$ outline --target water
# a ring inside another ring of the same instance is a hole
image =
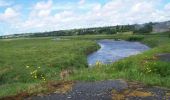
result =
[[[88,62],[89,66],[95,65],[98,61],[104,64],[109,64],[126,57],[130,57],[129,56],[138,54],[144,51],[149,49],[149,47],[145,45],[138,42],[134,42],[122,41],[106,40],[100,40],[99,42],[98,40],[98,44],[102,47],[99,50],[93,53],[88,56]]]

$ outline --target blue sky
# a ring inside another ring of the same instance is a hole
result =
[[[122,24],[130,24],[143,23],[153,21],[153,22],[170,20],[170,0],[0,0],[0,35],[4,35],[20,33],[40,32],[65,29],[80,28],[103,26]]]

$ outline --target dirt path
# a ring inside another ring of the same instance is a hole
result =
[[[28,100],[170,100],[170,91],[166,90],[168,89],[164,89],[157,87],[147,87],[142,85],[138,83],[126,82],[122,80],[116,80],[112,81],[108,80],[108,81],[90,82],[78,82],[73,86],[72,90],[64,94],[58,94],[60,93],[46,95],[44,96],[35,96],[27,98],[24,99]]]

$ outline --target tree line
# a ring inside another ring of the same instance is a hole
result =
[[[134,29],[134,25],[117,25],[117,26],[101,27],[91,28],[79,29],[63,30],[58,31],[44,32],[32,34],[31,33],[30,37],[40,37],[55,36],[68,36],[81,35],[100,34],[115,34],[119,32],[126,32],[133,31]]]
[[[101,34],[115,34],[124,32],[128,32],[130,31],[136,34],[140,33],[141,34],[146,34],[152,32],[152,27],[153,23],[145,23],[147,24],[137,25],[138,24],[134,25],[121,25],[111,26],[103,27],[89,28],[79,29],[63,30],[55,31],[47,32],[31,33],[15,34],[11,36],[15,37],[41,37],[56,36],[69,36],[80,35]],[[0,38],[2,38],[5,36],[0,36]]]

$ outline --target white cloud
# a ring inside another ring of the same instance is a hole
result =
[[[98,2],[89,3],[84,0],[81,0],[77,3],[67,3],[62,5],[58,5],[56,4],[51,0],[47,0],[49,1],[44,1],[38,2],[34,5],[29,14],[26,20],[21,20],[14,24],[13,24],[19,32],[39,31],[56,30],[62,29],[75,28],[103,26],[122,24],[127,24],[142,23],[152,21],[161,21],[170,20],[170,13],[169,11],[170,7],[170,3],[166,5],[165,5],[163,9],[159,9],[157,5],[161,4],[161,0],[111,0],[104,4],[103,5]],[[15,9],[9,8],[2,14],[0,14],[0,20],[4,19],[2,18],[6,18],[11,19],[19,14],[14,10]],[[12,16],[10,17],[5,17],[7,16]],[[60,10],[61,11],[56,11],[56,10]]]
[[[47,2],[43,1],[37,3],[34,7],[34,9],[39,10],[41,10],[44,9],[42,10],[49,9],[52,7],[52,2],[53,4],[52,0],[48,0]]]
[[[8,1],[7,3],[5,0],[0,0],[0,7],[3,7],[10,6],[12,3]]]
[[[39,17],[43,17],[41,18],[49,16],[51,12],[52,8],[52,4],[53,4],[52,0],[48,0],[47,2],[43,1],[39,2],[33,7],[31,13],[30,11],[30,16],[28,17],[34,18]]]
[[[169,3],[165,5],[165,9],[170,11],[170,3]]]
[[[1,13],[0,16],[0,21],[9,22],[13,20],[20,15],[19,14],[16,10],[15,12],[15,9],[8,7],[10,8],[8,8],[3,12],[5,13]]]
[[[82,5],[85,4],[86,0],[80,0],[78,4]]]
[[[99,11],[101,8],[101,4],[96,4],[95,6],[94,4],[93,11]]]

